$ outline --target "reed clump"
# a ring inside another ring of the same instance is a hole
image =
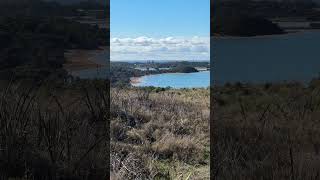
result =
[[[102,88],[97,89],[90,85],[79,88],[68,86],[58,88],[51,86],[55,83],[35,83],[20,81],[13,81],[5,85],[2,85],[0,91],[0,174],[2,179],[8,179],[12,178],[21,179],[33,179],[37,180],[50,179],[99,179],[107,177],[108,173],[108,149],[109,145],[108,136],[109,128],[107,119],[109,106],[108,101],[103,94],[97,92],[103,92]]]
[[[165,89],[161,91],[151,88],[111,88],[111,163],[111,174],[114,179],[209,179],[209,93],[209,89],[183,89],[177,90],[169,89]]]
[[[319,122],[320,104],[320,88],[314,80],[308,85],[297,83],[284,83],[274,84],[270,83],[258,85],[242,84],[230,84],[225,87],[213,87],[213,127],[212,131],[214,139],[212,156],[214,164],[212,166],[214,174],[214,178],[219,179],[290,179],[294,180],[311,179],[319,179],[319,160],[320,126]]]

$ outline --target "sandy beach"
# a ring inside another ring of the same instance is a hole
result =
[[[130,79],[130,83],[133,85],[135,85],[141,83],[141,78],[143,77],[131,77]]]
[[[104,64],[100,64],[96,62],[93,58],[95,57],[97,53],[101,53],[101,52],[106,50],[108,48],[106,47],[102,47],[101,49],[97,50],[82,50],[80,49],[70,50],[65,53],[66,61],[65,65],[64,63],[64,68],[69,71],[80,70],[86,69],[97,68],[105,66]]]

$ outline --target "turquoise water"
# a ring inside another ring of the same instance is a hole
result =
[[[210,71],[202,71],[204,72],[188,73],[168,73],[152,75],[145,76],[141,77],[140,82],[141,83],[134,84],[132,85],[137,86],[149,86],[162,87],[183,88],[205,88],[209,86],[210,84]]]

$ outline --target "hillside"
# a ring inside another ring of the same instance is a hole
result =
[[[224,15],[216,15],[218,16],[213,18],[213,33],[215,34],[231,36],[250,36],[267,35],[278,34],[282,34],[285,32],[276,24],[275,24],[268,20],[263,18],[246,16],[236,15],[232,16]]]
[[[284,32],[277,24],[271,23],[275,19],[284,19],[290,22],[295,21],[301,21],[302,18],[305,21],[318,21],[320,18],[320,11],[316,8],[320,6],[310,1],[255,1],[251,0],[247,1],[241,1],[231,0],[225,1],[221,0],[219,1],[214,1],[211,5],[211,12],[213,12],[211,15],[211,23],[213,26],[211,29],[212,33],[216,35],[237,36],[253,36],[260,35],[281,34]]]
[[[189,73],[198,72],[198,70],[191,66],[180,66],[182,65],[179,66],[172,69],[173,72],[184,73]]]
[[[58,3],[67,5],[79,3],[86,2],[95,3],[104,5],[108,2],[104,0],[45,0],[43,1],[54,2],[58,2]]]
[[[213,149],[212,153],[213,157],[212,162],[217,162],[212,166],[214,173],[214,179],[261,179],[262,176],[265,179],[318,179],[319,160],[320,130],[318,116],[320,111],[319,104],[320,101],[319,96],[319,80],[313,80],[307,87],[303,84],[295,83],[264,84],[258,85],[235,83],[213,88],[212,100],[214,105],[211,109],[214,113],[213,119],[214,127],[211,131],[215,140],[212,145]]]
[[[1,62],[0,69],[1,79],[5,79],[12,75],[16,78],[32,78],[36,80],[46,78],[52,75],[62,81],[68,77],[66,71],[61,68],[65,61],[65,51],[72,49],[81,49],[90,50],[99,48],[101,46],[107,46],[109,38],[106,30],[95,25],[84,24],[65,17],[80,15],[76,10],[77,6],[63,6],[54,2],[45,2],[41,0],[17,0],[13,1],[1,1],[0,12],[0,56]]]
[[[121,88],[111,88],[111,179],[209,179],[209,156],[210,152],[209,137],[209,89],[169,90],[164,90],[145,88]]]

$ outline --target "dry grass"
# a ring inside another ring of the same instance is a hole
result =
[[[214,136],[213,166],[214,178],[219,179],[290,179],[294,180],[319,179],[320,167],[320,157],[319,152],[320,138],[320,125],[319,121],[320,107],[320,89],[313,87],[305,87],[302,85],[293,83],[291,84],[268,84],[259,86],[247,85],[239,85],[213,88],[214,95],[213,110],[214,114],[213,118],[214,126],[213,132]]]
[[[146,89],[132,88],[125,89],[111,88],[111,155],[112,179],[209,179],[209,89],[169,90],[158,92]]]
[[[53,83],[39,86],[29,83],[23,83],[15,82],[1,88],[0,91],[0,178],[5,179],[9,178],[42,180],[43,179],[73,179],[77,180],[88,179],[101,179],[107,177],[108,173],[108,146],[109,148],[108,133],[109,129],[106,117],[108,117],[107,110],[109,105],[107,98],[104,102],[104,97],[100,96],[102,91],[92,88],[74,89],[54,88],[50,87]]]

